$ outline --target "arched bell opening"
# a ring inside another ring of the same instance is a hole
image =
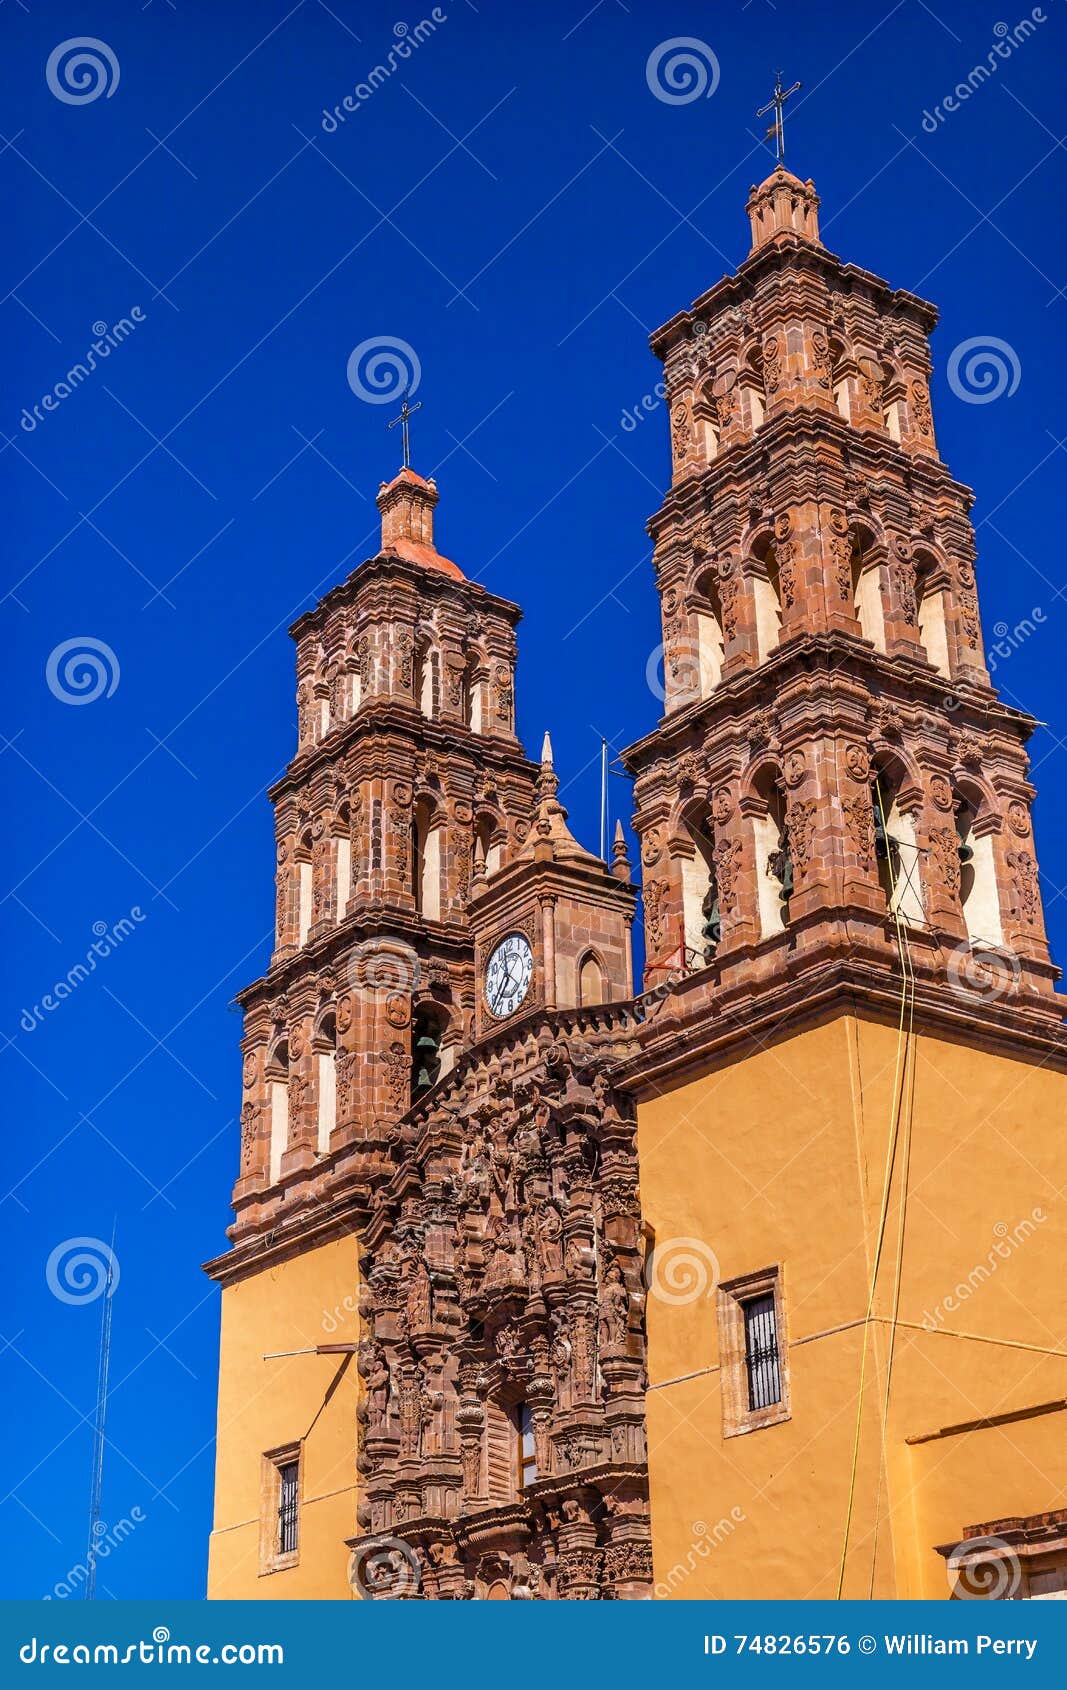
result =
[[[447,1070],[445,1059],[446,1038],[449,1021],[448,1011],[441,1005],[427,1003],[418,1006],[412,1020],[412,1049],[410,1099],[412,1104],[433,1087]]]
[[[987,796],[978,785],[962,780],[957,782],[954,805],[954,816],[960,866],[959,883],[959,899],[968,936],[973,944],[998,946],[1004,942],[992,835],[994,818]]]
[[[702,968],[714,960],[721,937],[721,917],[715,859],[715,831],[712,817],[707,804],[694,804],[682,815],[683,836],[692,849],[681,855],[682,901],[686,967]]]
[[[914,812],[903,805],[901,793],[906,781],[906,771],[890,759],[884,759],[873,769],[870,793],[873,814],[875,859],[879,883],[885,895],[887,911],[909,925],[920,925],[925,921],[919,853]]]
[[[794,889],[794,864],[786,821],[785,804],[778,769],[769,763],[754,778],[749,806],[753,829],[761,936],[767,938],[781,932],[788,925],[790,904]]]
[[[316,1070],[317,1114],[317,1150],[320,1155],[328,1154],[330,1147],[331,1135],[336,1125],[337,1111],[336,1070],[336,1013],[332,1007],[322,1013],[316,1023],[312,1044]]]
[[[288,1147],[289,1125],[289,1074],[290,1060],[288,1039],[282,1036],[272,1045],[266,1064],[265,1073],[269,1090],[270,1116],[270,1133],[268,1175],[270,1184],[276,1183],[280,1176],[282,1155]]]

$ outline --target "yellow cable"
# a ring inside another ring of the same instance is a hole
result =
[[[897,885],[889,856],[891,881],[890,910],[894,920],[903,973],[891,1105],[890,1127],[877,1236],[866,1313],[864,1317],[860,1375],[847,1507],[837,1585],[836,1600],[842,1598],[849,1537],[854,1508],[867,1364],[868,1340],[886,1227],[893,1166],[900,1122],[900,1108],[903,1098],[902,1054],[906,1056],[905,1021],[909,992],[909,973],[904,957],[899,910],[892,908]],[[888,842],[880,786],[876,779],[875,783],[884,834]]]

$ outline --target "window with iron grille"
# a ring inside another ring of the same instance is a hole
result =
[[[743,1303],[745,1350],[749,1410],[756,1411],[778,1404],[782,1399],[779,1347],[774,1292],[769,1292]]]
[[[299,1461],[288,1461],[278,1467],[278,1523],[277,1554],[282,1555],[295,1554],[298,1546],[298,1493]]]
[[[716,1292],[718,1349],[722,1376],[721,1404],[723,1437],[734,1437],[774,1426],[790,1418],[789,1324],[781,1264],[776,1264],[720,1282]]]

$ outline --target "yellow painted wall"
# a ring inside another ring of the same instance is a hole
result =
[[[897,1052],[897,1030],[843,1015],[638,1106],[643,1215],[653,1229],[665,1293],[650,1291],[648,1425],[654,1568],[660,1597],[832,1597],[836,1592],[852,1464],[865,1312],[883,1188]],[[844,1596],[949,1596],[949,1582],[937,1544],[955,1544],[967,1525],[1067,1504],[1067,1415],[1059,1412],[909,1445],[905,1439],[1067,1396],[1063,1263],[1067,1249],[1066,1078],[1043,1067],[916,1035],[912,1140],[898,1317],[884,1462],[881,1429],[903,1170],[899,1155],[892,1180],[883,1262],[868,1343],[865,1400]],[[792,1418],[733,1438],[723,1438],[713,1258],[723,1281],[780,1263],[784,1280]],[[706,1281],[670,1280],[671,1250],[696,1262]]]
[[[214,1525],[209,1556],[208,1595],[213,1598],[350,1599],[344,1540],[356,1533],[356,1412],[359,1390],[356,1357],[303,1355],[264,1362],[263,1354],[329,1343],[358,1342],[358,1245],[351,1237],[331,1242],[223,1289]],[[266,1574],[260,1571],[260,1515],[263,1453],[304,1439],[299,1558],[297,1566]]]

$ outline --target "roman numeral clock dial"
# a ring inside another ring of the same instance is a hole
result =
[[[515,1012],[525,999],[529,988],[533,967],[533,957],[530,943],[522,933],[507,935],[493,950],[486,968],[484,990],[485,1001],[491,1013],[498,1018],[504,1018]]]

